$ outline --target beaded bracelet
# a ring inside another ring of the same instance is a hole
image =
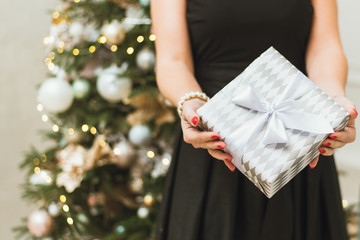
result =
[[[188,93],[187,93],[183,96],[180,99],[178,103],[177,111],[181,119],[182,113],[182,108],[185,101],[195,98],[198,98],[207,102],[209,99],[209,98],[205,93],[197,91],[192,91]]]

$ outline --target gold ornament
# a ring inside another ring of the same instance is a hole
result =
[[[173,122],[176,120],[175,116],[174,111],[165,104],[164,99],[160,94],[156,97],[152,96],[148,93],[143,93],[135,96],[129,100],[129,104],[135,107],[137,109],[133,113],[129,114],[126,119],[128,123],[132,126],[143,124],[152,120],[155,120],[156,125],[161,125],[167,122]]]

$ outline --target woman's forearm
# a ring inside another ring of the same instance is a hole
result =
[[[320,46],[318,49],[308,53],[306,60],[307,64],[307,72],[310,79],[320,88],[327,93],[330,97],[345,96],[345,88],[347,77],[348,66],[347,65],[347,61],[341,48],[341,46],[333,45],[329,45]]]
[[[174,61],[168,61],[165,63],[159,63],[157,67],[157,81],[160,91],[166,99],[170,101],[174,106],[176,106],[180,98],[187,93],[191,91],[202,91],[194,76],[190,69],[186,65],[186,64],[181,61],[172,60]]]

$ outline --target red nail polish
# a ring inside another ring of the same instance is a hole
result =
[[[332,139],[336,139],[338,137],[334,135],[331,135],[330,138]]]
[[[198,117],[196,116],[195,115],[192,119],[192,122],[195,126],[198,122]]]
[[[309,165],[310,167],[310,169],[314,169],[316,167],[314,166]]]
[[[230,168],[231,172],[234,172],[235,170],[235,168],[233,169]]]
[[[320,150],[318,151],[322,154],[326,152],[325,150]]]
[[[215,140],[220,138],[218,137],[220,136],[213,135],[211,138]]]
[[[355,108],[353,109],[356,114],[356,118],[358,115],[358,113],[356,109]]]
[[[228,162],[231,162],[231,159],[227,158],[224,159]]]
[[[332,143],[328,142],[323,145],[327,146],[330,146],[331,144]]]
[[[216,146],[221,149],[224,149],[225,147],[221,145]]]

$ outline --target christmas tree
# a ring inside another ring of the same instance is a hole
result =
[[[38,87],[38,102],[37,109],[41,114],[42,120],[50,123],[49,131],[42,131],[45,141],[53,143],[49,149],[39,150],[33,146],[26,154],[25,159],[21,166],[26,172],[26,179],[23,185],[23,198],[34,203],[34,211],[23,219],[23,226],[16,227],[17,239],[108,239],[145,240],[154,238],[154,228],[165,175],[171,159],[172,138],[176,116],[174,109],[162,96],[157,89],[154,71],[155,62],[154,43],[156,37],[151,31],[151,21],[149,17],[149,0],[76,0],[62,2],[52,13],[52,22],[49,33],[44,39],[46,54],[45,62],[49,71],[49,76]]]

